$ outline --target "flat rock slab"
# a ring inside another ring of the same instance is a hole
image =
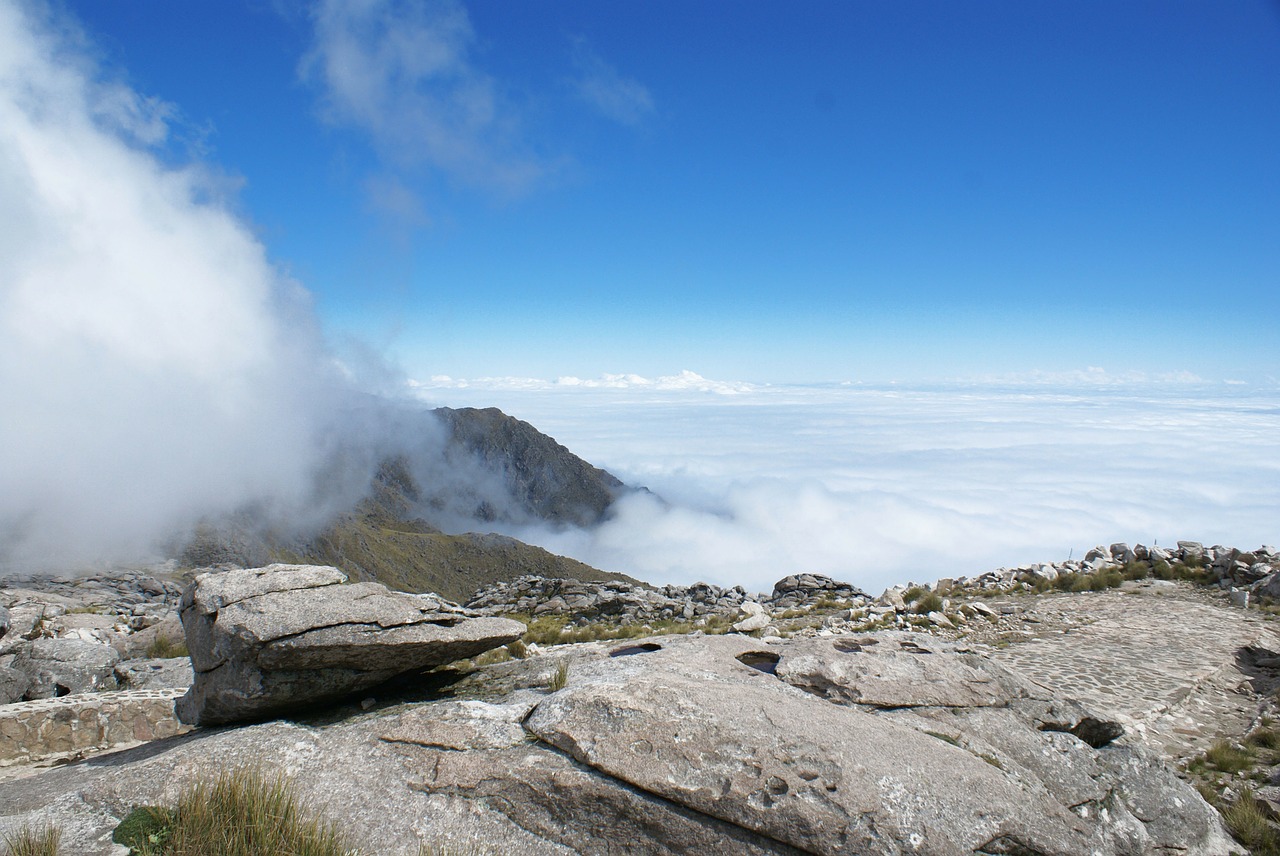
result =
[[[769,646],[740,637],[658,640],[645,653],[574,667],[566,687],[538,705],[524,726],[593,769],[696,811],[808,852],[828,854],[899,853],[937,854],[1010,853],[1098,854],[1159,852],[1226,853],[1231,849],[1215,813],[1193,789],[1142,750],[1114,742],[1121,729],[1072,702],[1052,698],[1003,668],[930,639],[903,634],[881,634],[854,646],[841,639],[802,640]]]
[[[1115,717],[1138,739],[1170,761],[1183,761],[1199,754],[1219,739],[1236,739],[1248,731],[1260,714],[1259,702],[1280,677],[1271,659],[1280,655],[1280,636],[1276,622],[1257,611],[1228,607],[1223,599],[1185,586],[1147,586],[1132,591],[1047,595],[1017,601],[1029,632],[1025,638],[991,650],[989,656],[1019,672],[1051,694],[1076,698]]]
[[[345,585],[346,575],[332,567],[275,565],[269,567],[199,575],[182,597],[181,616],[194,671],[194,683],[176,707],[180,720],[191,724],[212,725],[263,718],[347,695],[380,684],[393,677],[467,658],[520,638],[525,625],[508,619],[469,617],[467,611],[432,596],[391,592],[376,582]]]

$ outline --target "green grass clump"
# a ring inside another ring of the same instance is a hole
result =
[[[918,600],[926,594],[927,590],[918,586],[913,586],[902,592],[902,598],[905,604],[909,605]]]
[[[1230,832],[1256,856],[1280,856],[1280,832],[1269,822],[1267,809],[1256,798],[1252,790],[1246,787],[1238,799],[1222,812],[1223,819]]]
[[[283,776],[269,777],[253,768],[220,772],[216,778],[191,784],[179,795],[177,809],[146,807],[132,812],[113,834],[113,840],[129,845],[135,856],[335,856],[350,856],[355,852],[335,825],[307,814],[295,799],[290,784]]]
[[[548,685],[549,691],[553,693],[564,689],[567,684],[569,669],[569,665],[567,661],[561,661],[559,664]]]
[[[1099,571],[1092,575],[1089,587],[1091,591],[1101,591],[1120,587],[1125,580],[1125,576],[1119,571],[1114,569],[1107,569]]]
[[[149,644],[146,650],[146,657],[164,659],[186,657],[190,656],[185,640],[175,640],[165,635],[159,635]]]
[[[1262,749],[1274,751],[1280,750],[1280,730],[1265,726],[1249,735],[1246,741],[1249,745]]]
[[[4,840],[7,856],[58,856],[61,831],[50,825],[38,829],[27,826],[14,833],[5,835]]]
[[[933,592],[926,592],[915,601],[912,611],[919,615],[926,615],[930,612],[941,611],[943,607],[943,600],[939,595]]]
[[[112,834],[112,841],[129,847],[132,853],[144,856],[163,853],[165,845],[171,836],[176,814],[172,809],[158,806],[142,806],[135,809],[121,821]]]
[[[660,635],[684,635],[699,630],[709,635],[725,634],[736,620],[734,616],[722,614],[707,616],[698,623],[676,619],[661,619],[643,623],[624,624],[616,621],[596,621],[585,624],[572,624],[569,616],[549,614],[535,617],[515,613],[507,615],[526,624],[527,630],[520,641],[526,646],[533,644],[544,646],[597,641],[625,640]]]
[[[1151,576],[1152,570],[1148,563],[1134,561],[1126,564],[1121,572],[1124,579],[1133,581],[1145,579]]]
[[[1207,764],[1218,771],[1229,774],[1241,772],[1250,768],[1254,761],[1253,755],[1248,750],[1237,747],[1224,740],[1220,740],[1204,753],[1204,759]]]

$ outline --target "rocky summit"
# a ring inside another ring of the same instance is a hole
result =
[[[195,674],[193,686],[177,705],[178,718],[189,724],[209,725],[254,719],[333,699],[385,682],[389,678],[471,657],[520,638],[525,626],[509,619],[469,617],[466,611],[432,596],[391,592],[376,582],[344,585],[348,577],[333,567],[274,565],[264,568],[200,574],[182,596],[181,616]]]
[[[84,627],[69,588],[59,610],[7,590],[10,650],[30,658],[46,641],[112,638],[121,653],[180,605],[197,675],[180,709],[203,724],[186,730],[171,718],[177,690],[98,687],[0,706],[0,832],[48,822],[63,830],[66,853],[124,856],[111,831],[137,805],[173,805],[177,792],[221,770],[261,767],[286,773],[306,805],[341,825],[363,856],[452,852],[491,854],[1154,854],[1244,853],[1207,799],[1279,815],[1280,729],[1275,728],[1280,642],[1268,592],[1277,554],[1188,544],[1164,555],[1118,544],[1071,564],[1041,565],[890,589],[876,599],[831,578],[802,573],[784,579],[768,595],[712,586],[663,587],[529,577],[485,590],[468,607],[345,580],[333,567],[279,566],[198,575],[175,605],[168,586],[158,586],[155,611],[132,593],[100,608],[120,611],[109,630]],[[419,659],[438,638],[473,622],[502,622],[503,632]],[[174,661],[133,659],[115,664],[116,681],[157,679]],[[523,640],[475,657],[523,630],[500,612],[536,613]],[[422,664],[471,657],[423,674]],[[32,747],[43,742],[63,753],[38,755]],[[142,628],[122,635],[126,613]]]

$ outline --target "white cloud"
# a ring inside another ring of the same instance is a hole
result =
[[[876,591],[895,582],[972,574],[1006,565],[1068,558],[1100,542],[1170,543],[1185,538],[1250,547],[1276,541],[1280,507],[1280,391],[1180,382],[1098,386],[1093,372],[1087,381],[1062,386],[950,385],[930,389],[857,385],[751,387],[728,397],[649,383],[449,386],[419,391],[442,404],[493,404],[539,427],[581,456],[633,484],[648,485],[666,502],[639,495],[620,503],[616,518],[594,533],[523,532],[525,537],[593,564],[660,583],[706,580],[767,591],[781,576],[805,570],[831,574]]]
[[[621,124],[635,126],[642,124],[654,113],[654,101],[648,89],[636,79],[624,77],[586,44],[585,40],[580,39],[575,42],[574,61],[578,74],[573,83],[574,89],[579,97],[606,117]]]
[[[50,561],[137,554],[156,537],[251,500],[304,501],[332,389],[306,293],[272,266],[249,228],[215,200],[221,195],[202,166],[165,167],[147,146],[164,142],[169,108],[103,76],[92,64],[76,26],[34,4],[0,2],[0,383],[5,410],[0,429],[0,545],[10,558]]]
[[[464,183],[507,193],[520,193],[546,175],[550,167],[528,151],[521,139],[518,111],[504,97],[497,83],[470,58],[475,38],[466,10],[455,0],[412,2],[405,0],[320,0],[314,10],[314,45],[299,67],[305,78],[320,83],[324,97],[323,115],[335,125],[356,128],[367,135],[389,167],[409,170],[423,165]]]

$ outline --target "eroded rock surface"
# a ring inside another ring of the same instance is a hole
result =
[[[1230,848],[1214,812],[1195,791],[1138,748],[1114,744],[1120,729],[1071,702],[1048,698],[1008,670],[925,637],[884,633],[851,646],[847,640],[817,639],[767,646],[735,636],[679,640],[646,654],[576,668],[566,689],[536,706],[525,727],[590,767],[680,805],[814,853],[1134,853],[1186,847],[1190,852],[1225,853]],[[1154,798],[1170,809],[1152,813]]]
[[[111,827],[134,805],[172,802],[180,785],[220,768],[268,763],[293,776],[302,797],[340,823],[366,853],[415,855],[419,843],[472,846],[477,852],[535,854],[1027,854],[1227,854],[1232,848],[1213,809],[1104,714],[1051,695],[1004,666],[926,635],[884,633],[763,643],[743,636],[663,637],[622,643],[577,645],[473,672],[436,701],[382,699],[365,714],[354,706],[332,724],[278,721],[232,729],[204,730],[0,786],[0,827],[46,816],[71,831],[73,852],[106,855]],[[548,678],[566,665],[568,684],[552,693]]]
[[[464,610],[434,597],[393,592],[374,582],[345,585],[346,575],[334,568],[318,566],[274,565],[263,568],[200,574],[182,597],[181,616],[196,678],[177,708],[180,719],[190,724],[209,725],[256,719],[343,696],[384,682],[392,677],[470,657],[519,638],[526,628],[521,623],[503,618],[473,618]]]
[[[272,763],[294,776],[303,797],[348,829],[360,830],[362,853],[415,853],[420,842],[470,845],[480,852],[563,853],[1063,853],[1225,853],[1232,850],[1214,811],[1152,755],[1127,739],[1107,716],[1050,696],[1005,667],[926,636],[882,634],[763,643],[747,637],[663,637],[617,645],[587,644],[496,666],[453,685],[450,699],[400,704],[328,725],[274,722],[163,741],[0,786],[0,828],[39,815],[74,830],[73,852],[105,853],[111,826],[134,805],[171,802],[179,785],[220,765]],[[568,665],[567,687],[550,693],[546,678],[560,662]]]

